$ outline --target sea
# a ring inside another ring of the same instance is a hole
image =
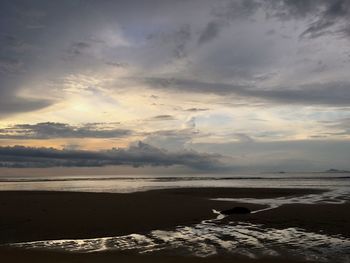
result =
[[[140,254],[162,254],[204,257],[219,255],[237,255],[254,259],[265,257],[279,257],[289,255],[294,258],[312,262],[323,262],[350,263],[350,238],[342,235],[330,235],[320,232],[316,233],[305,230],[296,226],[282,229],[276,229],[262,225],[227,220],[223,221],[225,217],[213,209],[213,218],[192,225],[178,226],[171,229],[159,229],[144,233],[135,233],[123,236],[94,237],[87,239],[41,240],[30,242],[6,244],[10,246],[27,249],[43,249],[84,253],[109,250],[134,252]],[[233,199],[223,197],[219,199],[226,202],[235,201],[267,205],[270,210],[286,204],[312,204],[321,203],[342,204],[350,201],[350,173],[324,173],[265,173],[243,174],[220,174],[142,175],[119,175],[115,176],[107,175],[54,176],[46,177],[34,176],[28,177],[0,176],[0,191],[63,191],[88,192],[128,193],[158,189],[180,188],[215,187],[276,188],[292,188],[325,189],[329,191],[317,194],[311,194],[297,197],[293,196],[270,199],[239,198]]]
[[[155,175],[86,175],[40,176],[32,175],[28,176],[0,175],[0,191],[14,191],[18,190],[41,191],[59,191],[92,192],[127,193],[159,189],[176,188],[217,187],[278,188],[306,188],[341,189],[345,190],[350,187],[350,173],[325,173],[262,173],[240,174],[193,174],[163,175],[159,174]]]

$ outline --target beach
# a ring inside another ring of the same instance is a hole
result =
[[[218,198],[247,199],[263,200],[267,199],[296,198],[306,196],[322,194],[326,190],[255,188],[184,188],[180,189],[165,189],[123,194],[113,193],[100,193],[33,191],[0,191],[0,201],[1,213],[0,220],[1,234],[0,239],[1,247],[0,252],[1,258],[6,258],[8,262],[45,262],[49,257],[51,262],[110,262],[117,260],[124,262],[160,262],[166,260],[170,262],[219,262],[227,262],[236,257],[241,262],[249,262],[254,259],[240,255],[228,255],[224,253],[208,254],[210,256],[193,256],[186,253],[166,253],[161,250],[154,253],[139,253],[135,250],[125,250],[121,251],[110,249],[91,251],[84,253],[78,249],[69,251],[58,249],[25,249],[20,246],[8,246],[13,243],[50,240],[68,240],[126,236],[132,234],[144,234],[157,230],[172,230],[182,226],[192,226],[207,220],[215,219],[217,215],[213,214],[213,209],[220,211],[237,206],[245,206],[254,212],[244,215],[231,215],[215,223],[215,226],[238,223],[245,224],[263,225],[263,228],[283,229],[300,228],[311,233],[334,236],[340,235],[345,238],[350,238],[350,224],[348,220],[350,213],[350,203],[287,204],[271,209],[268,205],[249,202],[229,201],[218,200]],[[300,258],[294,258],[289,255],[281,255],[277,257],[265,256],[257,258],[252,262],[276,262],[281,259],[299,262]]]
[[[294,263],[350,263],[350,0],[205,0],[106,0],[102,1],[84,0],[63,1],[43,0],[0,0],[0,81],[0,263]]]

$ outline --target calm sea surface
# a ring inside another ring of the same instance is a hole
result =
[[[338,189],[345,189],[350,187],[350,173],[285,173],[283,174],[236,174],[230,175],[226,174],[184,175],[130,175],[106,176],[102,175],[88,176],[59,176],[41,177],[33,175],[25,177],[20,177],[0,175],[0,191],[5,190],[33,190],[58,191],[106,192],[124,193],[156,189],[194,187],[247,187],[290,188],[315,188]]]

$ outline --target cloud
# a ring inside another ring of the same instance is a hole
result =
[[[347,0],[338,0],[334,1],[328,1],[328,3],[325,3],[325,7],[317,19],[313,22],[311,24],[302,34],[302,36],[308,36],[312,38],[318,37],[330,33],[334,33],[331,29],[333,26],[338,26],[338,31],[347,32],[346,30],[350,24],[348,20],[350,13],[350,2]]]
[[[272,0],[267,0],[263,1],[262,0],[264,9],[270,17],[276,17],[284,21],[292,19],[297,19],[304,18],[311,14],[319,13],[321,8],[323,7],[326,1],[320,0],[276,0],[278,1]]]
[[[190,25],[186,24],[178,25],[175,29],[170,30],[167,32],[162,31],[149,34],[146,38],[149,43],[152,47],[156,46],[160,49],[165,48],[169,48],[171,57],[178,59],[186,57],[187,53],[186,49],[188,44],[192,38],[192,31]]]
[[[68,150],[75,150],[82,144],[84,148],[99,147],[109,141],[102,138],[121,138],[117,141],[125,144],[137,137],[153,146],[170,151],[188,149],[198,142],[226,142],[237,141],[253,144],[259,141],[305,138],[327,135],[327,131],[342,134],[336,138],[347,138],[346,122],[333,127],[319,124],[320,120],[348,117],[350,98],[349,66],[350,52],[349,0],[225,0],[145,1],[130,0],[122,1],[0,1],[0,108],[1,126],[0,137],[4,143],[19,144],[40,144],[39,139],[64,138],[41,144],[58,143]],[[86,146],[84,138],[101,138]],[[113,121],[123,121],[122,125],[104,124]],[[102,122],[96,125],[75,123]],[[51,121],[46,123],[35,123],[39,120]],[[267,122],[257,122],[259,118]],[[215,147],[207,149],[215,152]]]
[[[152,72],[155,77],[164,72],[170,77],[195,76],[203,82],[210,80],[214,82],[220,80],[233,86],[243,86],[256,80],[253,76],[286,68],[290,72],[294,72],[296,66],[290,58],[289,49],[291,54],[304,49],[299,42],[290,41],[286,43],[281,40],[280,31],[291,37],[302,32],[307,36],[322,31],[328,20],[340,26],[332,31],[345,34],[350,2],[343,0],[332,1],[320,0],[237,0],[233,1],[180,1],[150,1],[141,8],[135,8],[137,2],[123,3],[116,2],[83,4],[66,2],[62,3],[45,3],[40,1],[30,4],[17,2],[12,5],[3,4],[2,13],[3,25],[7,25],[1,38],[0,71],[7,73],[0,88],[3,100],[13,112],[23,112],[15,101],[22,88],[29,90],[33,87],[40,98],[41,91],[45,91],[46,98],[63,99],[67,98],[67,89],[52,84],[53,79],[58,82],[67,76],[81,73],[96,74],[120,68],[131,78]],[[48,27],[44,30],[37,30],[35,34],[24,33],[20,23],[15,22],[24,18],[29,19],[32,25],[44,24]],[[16,46],[16,50],[23,49],[27,42],[36,47],[21,54],[8,50],[8,46]],[[12,85],[6,83],[7,76],[22,70],[26,72],[26,76],[14,76]],[[41,108],[51,103],[43,98],[37,106],[24,107],[27,111]],[[259,32],[276,32],[268,37],[271,42],[260,36]],[[128,45],[115,45],[114,39],[124,38]],[[325,65],[329,66],[327,72],[338,70],[325,58]],[[290,19],[300,20],[299,28],[295,29]],[[220,40],[210,45],[197,46],[216,39],[220,34]],[[115,82],[121,81],[118,74],[106,77],[109,82],[115,75]],[[66,55],[80,56],[76,59],[61,60]],[[316,46],[311,56],[318,56]],[[237,78],[244,79],[245,83],[236,82]],[[116,86],[109,85],[110,90],[117,90]],[[279,20],[287,21],[282,28]],[[143,21],[142,27],[135,26],[141,21]],[[3,108],[2,116],[9,113]],[[173,58],[186,58],[180,62]],[[188,85],[188,91],[196,89]],[[218,92],[225,90],[222,84]],[[319,29],[317,25],[323,25],[323,29]],[[325,51],[324,56],[332,55]],[[83,25],[78,21],[87,21]],[[12,100],[15,105],[9,105]]]
[[[152,88],[169,89],[177,90],[182,92],[209,93],[220,94],[225,95],[243,90],[247,86],[241,85],[232,85],[221,83],[213,83],[194,80],[189,79],[173,78],[150,77],[139,80]]]
[[[23,65],[23,64],[20,60],[13,58],[4,57],[0,58],[0,74],[3,73],[10,73],[14,74],[15,73],[19,73]]]
[[[324,105],[350,105],[350,83],[344,82],[314,83],[302,85],[293,88],[280,86],[262,89],[252,85],[247,85],[219,83],[212,83],[186,79],[177,79],[173,78],[169,79],[163,78],[148,78],[143,81],[151,87],[156,88],[166,88],[184,92],[189,91],[197,93],[211,93],[219,95],[236,95],[248,98],[257,99],[279,103],[291,103],[309,105],[307,104]]]
[[[30,124],[17,124],[13,126],[2,129],[0,129],[0,138],[7,139],[42,139],[65,138],[116,138],[125,137],[131,135],[133,131],[125,129],[105,128],[103,123],[87,124],[79,126],[75,126],[63,123],[49,122],[42,122],[44,123]]]
[[[295,19],[312,19],[313,21],[309,23],[306,29],[302,32],[301,37],[305,37],[316,38],[326,34],[342,33],[345,35],[350,36],[348,29],[350,24],[348,18],[350,14],[350,2],[347,0],[336,0],[332,1],[324,0],[264,0],[258,1],[250,0],[246,1],[237,0],[233,1],[228,1],[227,4],[220,7],[215,7],[212,12],[213,20],[209,21],[201,33],[198,42],[201,44],[208,42],[218,37],[223,28],[230,26],[233,21],[238,20],[246,19],[257,13],[258,10],[263,10],[268,18],[274,17],[284,21]]]
[[[158,115],[151,118],[150,120],[157,121],[171,120],[175,120],[174,116],[166,114],[162,115]]]
[[[254,139],[250,136],[248,134],[242,133],[236,133],[232,135],[234,135],[234,137],[235,137],[241,142],[250,143],[254,142]]]
[[[196,117],[190,117],[192,118],[188,119],[184,125],[185,128],[190,130],[194,130],[196,127]]]
[[[5,167],[55,167],[62,166],[67,167],[76,166],[80,167],[89,166],[124,165],[130,165],[135,167],[150,166],[167,166],[178,165],[201,170],[223,169],[225,166],[220,160],[223,156],[216,154],[199,153],[195,151],[187,151],[171,152],[151,146],[142,142],[138,142],[137,144],[133,145],[126,149],[118,149],[114,148],[110,150],[100,151],[88,151],[66,150],[60,150],[52,148],[39,148],[19,146],[7,147],[0,147],[0,166]]]
[[[0,44],[2,48],[8,51],[13,51],[17,53],[22,53],[27,51],[31,49],[33,47],[27,43],[15,36],[10,34],[7,34],[0,36]]]
[[[210,21],[205,28],[201,33],[199,37],[198,42],[199,44],[203,44],[210,41],[211,40],[218,36],[219,33],[224,25],[225,24],[221,21],[217,20],[215,21]]]
[[[173,50],[173,51],[175,58],[182,58],[186,56],[187,55],[186,51],[186,47],[187,43],[191,40],[192,32],[191,34],[191,29],[189,25],[183,25],[185,26],[181,26],[179,30],[176,31],[173,35],[175,46]]]
[[[208,22],[205,28],[201,32],[198,40],[198,44],[203,44],[208,42],[216,38],[222,30],[223,28],[227,27],[234,21],[238,19],[247,19],[256,12],[260,5],[257,1],[253,0],[238,0],[234,1],[230,1],[225,5],[221,7],[217,7],[212,10],[212,12],[214,19]]]
[[[259,171],[276,171],[280,170],[293,171],[320,171],[329,169],[333,167],[345,170],[349,168],[349,150],[350,144],[349,140],[331,140],[313,139],[315,140],[267,141],[263,142],[255,141],[244,141],[224,143],[202,143],[192,144],[193,148],[199,151],[207,151],[220,152],[224,155],[233,157],[232,165],[247,170],[251,169]]]
[[[124,62],[114,62],[108,61],[106,62],[105,63],[105,64],[116,68],[124,68],[128,67],[128,64]]]
[[[1,80],[0,91],[0,118],[13,114],[38,110],[49,106],[55,103],[55,99],[47,97],[34,96],[25,96],[21,94],[22,88],[22,84],[18,83],[19,79],[20,79],[27,74],[27,70],[25,64],[22,60],[15,57],[9,57],[7,56],[1,57],[1,50],[0,52],[0,76]]]
[[[333,132],[329,132],[325,134],[334,135],[350,135],[350,117],[346,118],[344,118],[336,120],[331,121],[327,121],[323,122],[327,128],[329,128],[333,130]]]
[[[175,130],[176,129],[169,130],[165,130],[155,131],[148,134],[145,134],[146,136],[143,141],[147,143],[160,148],[164,148],[168,150],[182,150],[187,148],[188,144],[190,144],[193,138],[200,136],[198,132],[194,129],[195,125],[194,120],[190,120],[191,124],[190,125],[186,122],[183,129]]]
[[[10,114],[33,111],[41,109],[49,106],[53,104],[54,102],[53,100],[45,99],[37,99],[21,97],[10,95],[5,94],[1,94],[0,99],[0,117],[4,116],[8,116]]]
[[[239,94],[246,96],[250,96],[274,101],[278,103],[291,103],[307,105],[309,104],[320,105],[332,105],[336,106],[345,105],[350,105],[350,83],[332,82],[327,83],[316,83],[301,85],[294,89],[290,88],[280,88],[267,90],[251,89],[244,90]]]
[[[73,43],[68,51],[69,54],[74,56],[83,54],[83,53],[88,51],[88,50],[91,46],[91,44],[87,42],[84,42],[80,41],[82,42],[77,42]]]
[[[199,112],[211,110],[208,108],[187,108],[189,109],[185,109],[184,111],[193,112]]]
[[[332,1],[324,0],[283,0],[277,1],[266,0],[262,2],[268,15],[279,18],[284,21],[292,19],[303,19],[307,18],[313,20],[308,25],[306,29],[302,32],[301,37],[315,38],[323,36],[323,35],[339,33],[341,32],[345,35],[349,36],[346,29],[349,27],[350,3],[348,0],[336,0]]]

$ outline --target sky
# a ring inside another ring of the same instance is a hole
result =
[[[350,169],[350,0],[147,0],[143,1],[129,0],[77,0],[47,1],[1,0],[0,8],[0,167],[93,167],[126,165],[132,167],[179,167],[202,171],[237,171],[248,170],[271,171],[317,171],[331,168]]]

